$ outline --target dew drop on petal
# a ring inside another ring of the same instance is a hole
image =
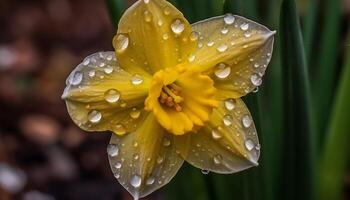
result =
[[[170,10],[169,7],[165,7],[164,9],[164,13],[165,15],[169,15],[170,14]]]
[[[88,72],[88,76],[92,78],[92,76],[93,78],[96,74],[95,70],[91,70]]]
[[[104,97],[107,102],[110,103],[115,103],[119,101],[120,97],[121,96],[119,91],[115,89],[111,89],[107,90],[104,94]]]
[[[82,81],[83,77],[83,73],[79,71],[77,71],[70,77],[69,82],[71,85],[75,85],[75,86],[80,84]]]
[[[224,36],[225,35],[229,32],[229,29],[225,27],[221,30],[221,32]]]
[[[213,41],[209,41],[207,44],[208,47],[212,47],[215,43]]]
[[[118,34],[116,37],[115,41],[116,45],[115,47],[117,52],[121,53],[122,52],[123,52],[128,48],[129,44],[129,40],[128,36],[127,36],[123,34]]]
[[[113,157],[118,156],[119,152],[119,149],[117,145],[115,144],[109,144],[107,147],[107,152],[109,156]]]
[[[227,114],[223,117],[223,122],[225,126],[231,126],[233,122],[233,119],[231,115]]]
[[[254,142],[252,141],[254,140],[248,139],[246,140],[245,141],[245,146],[248,151],[251,151],[255,146]]]
[[[212,135],[213,139],[217,140],[222,138],[222,136],[219,130],[217,129],[213,129],[212,131]]]
[[[249,29],[249,24],[248,23],[244,23],[240,25],[241,30],[245,31]]]
[[[163,40],[168,40],[169,39],[169,35],[166,33],[164,33],[163,36]]]
[[[210,173],[210,171],[208,170],[202,169],[201,172],[202,174],[206,175]]]
[[[217,49],[217,51],[221,53],[225,52],[228,48],[228,46],[224,44],[222,45],[220,45]]]
[[[262,83],[262,78],[257,74],[253,74],[250,79],[251,79],[252,84],[255,86],[260,86]]]
[[[84,60],[83,65],[86,66],[90,64],[90,59],[88,58]]]
[[[163,142],[163,146],[167,147],[171,145],[171,141],[167,138],[164,138]]]
[[[88,120],[92,123],[97,123],[102,119],[102,115],[101,112],[100,112],[96,110],[91,110],[88,114]]]
[[[133,108],[130,113],[130,117],[133,119],[138,119],[140,117],[141,111],[136,108]]]
[[[143,0],[144,3],[147,4],[151,1],[149,0]]]
[[[104,71],[106,74],[110,74],[114,71],[113,67],[109,66],[108,65],[105,69],[104,67]]]
[[[226,78],[230,75],[231,71],[231,69],[227,64],[223,63],[219,63],[215,68],[215,72],[214,72],[217,77],[221,79],[225,79]]]
[[[235,17],[231,14],[227,14],[224,18],[224,22],[228,25],[232,25],[234,23],[235,19]]]
[[[122,135],[126,133],[126,131],[125,127],[121,124],[117,124],[114,130],[117,135]]]
[[[152,14],[148,11],[146,10],[144,13],[144,20],[147,22],[151,22],[152,20]]]
[[[139,188],[141,185],[142,181],[140,176],[139,175],[136,175],[132,176],[132,177],[130,181],[130,184],[135,188]]]
[[[242,118],[242,123],[245,128],[247,128],[251,126],[253,122],[249,115],[244,115]]]
[[[196,55],[195,54],[191,54],[190,56],[189,54],[188,60],[189,62],[193,62],[196,58]]]
[[[120,169],[122,166],[123,165],[119,162],[118,161],[115,165],[116,170],[117,169]]]
[[[214,156],[213,159],[214,163],[217,165],[221,164],[222,162],[222,156],[219,154],[218,154]]]
[[[258,143],[255,147],[255,149],[259,151],[261,149],[261,145],[259,144]]]
[[[236,101],[233,99],[229,99],[225,100],[225,107],[227,110],[232,111],[235,107]]]
[[[199,37],[199,33],[194,31],[193,31],[190,36],[190,40],[193,41],[197,41]]]
[[[143,77],[142,76],[138,74],[134,74],[131,79],[132,84],[137,85],[139,85],[143,83]]]
[[[155,180],[155,178],[153,177],[149,177],[148,179],[147,177],[146,184],[146,185],[150,185],[154,184]]]
[[[164,159],[162,156],[159,156],[156,161],[157,161],[158,165],[159,164],[163,163]]]
[[[176,21],[175,19],[171,25],[171,28],[174,33],[178,35],[182,33],[184,31],[185,27],[184,23],[179,19],[176,19]]]

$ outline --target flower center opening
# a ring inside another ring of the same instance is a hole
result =
[[[174,83],[171,84],[163,87],[160,95],[158,99],[161,104],[170,108],[174,108],[177,112],[181,112],[183,109],[181,105],[181,104],[184,100],[182,96],[181,95],[181,88],[177,85]]]

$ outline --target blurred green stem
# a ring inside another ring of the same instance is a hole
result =
[[[338,90],[337,96],[335,100],[335,104],[332,112],[330,125],[325,142],[325,150],[321,162],[321,166],[319,172],[319,177],[317,195],[319,200],[326,200],[333,199],[335,200],[342,199],[342,195],[344,180],[347,164],[349,163],[350,155],[350,149],[349,145],[350,137],[350,125],[349,121],[350,117],[350,70],[350,28],[348,34],[348,42],[346,48],[346,58],[341,79]]]
[[[118,25],[119,20],[126,8],[125,1],[123,0],[106,0],[106,2],[110,17],[114,27],[117,27]]]

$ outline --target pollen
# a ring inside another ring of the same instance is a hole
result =
[[[165,85],[162,89],[162,91],[158,99],[161,104],[170,108],[172,108],[176,110],[177,112],[181,112],[182,110],[182,108],[181,103],[183,102],[183,98],[181,95],[181,88],[174,83],[171,84],[166,86]]]

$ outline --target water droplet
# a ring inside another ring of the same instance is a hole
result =
[[[109,55],[105,58],[109,61],[111,61],[113,59],[113,55]]]
[[[225,108],[230,111],[231,111],[235,108],[236,100],[232,99],[227,99],[225,102]]]
[[[109,144],[107,147],[107,152],[109,156],[113,157],[118,156],[119,152],[119,149],[117,145],[115,144]]]
[[[254,65],[255,68],[258,68],[259,66],[258,62],[257,64],[256,62]]]
[[[258,143],[255,147],[255,148],[258,152],[261,148],[261,145],[259,144]]]
[[[147,4],[151,1],[149,0],[143,0],[144,3]]]
[[[223,117],[223,122],[225,126],[231,126],[233,122],[233,117],[231,115],[227,114]]]
[[[138,142],[136,141],[134,141],[133,144],[134,147],[137,147],[138,146]]]
[[[107,74],[111,74],[114,70],[112,66],[106,66],[108,67],[104,68],[104,72]]]
[[[216,67],[215,70],[215,74],[218,78],[223,79],[227,78],[230,74],[231,73],[231,69],[227,64],[223,63],[219,63]]]
[[[262,83],[262,78],[257,74],[253,74],[250,79],[251,79],[252,84],[255,86],[260,86]]]
[[[182,33],[184,31],[185,27],[184,23],[179,19],[177,19],[171,24],[171,28],[174,33],[178,35]]]
[[[146,181],[146,185],[150,185],[154,184],[155,180],[155,178],[151,177],[149,177]]]
[[[167,138],[164,138],[163,142],[163,146],[167,147],[171,145],[171,141]]]
[[[165,7],[164,9],[164,13],[165,15],[169,15],[170,13],[170,8],[169,7]]]
[[[190,40],[193,41],[197,41],[199,37],[199,33],[194,31],[193,31],[190,36]]]
[[[163,24],[163,22],[160,18],[157,23],[160,28]]]
[[[159,156],[157,159],[157,163],[159,164],[163,163],[164,159],[163,157]]]
[[[152,20],[152,14],[148,11],[146,10],[144,13],[144,20],[147,22],[151,22]]]
[[[142,76],[138,74],[134,74],[131,79],[132,84],[137,85],[139,85],[143,83],[143,77]]]
[[[90,64],[90,59],[88,58],[84,60],[83,65],[86,66]]]
[[[224,18],[224,22],[228,25],[232,25],[234,23],[235,19],[235,17],[231,14],[227,14]]]
[[[105,100],[109,103],[115,103],[119,101],[120,97],[121,96],[119,91],[114,89],[111,89],[107,90],[104,94]]]
[[[71,85],[75,85],[75,86],[80,84],[82,82],[83,76],[82,72],[78,71],[77,71],[70,77],[69,82]]]
[[[169,35],[166,33],[163,34],[163,39],[166,40],[170,39],[169,38]]]
[[[245,140],[245,146],[248,151],[251,151],[255,146],[254,142],[250,139],[246,139],[248,140]]]
[[[188,60],[189,62],[193,62],[195,60],[196,56],[195,54],[191,54],[190,56],[189,54]]]
[[[248,33],[248,32],[243,35],[247,38],[251,37],[251,33]]]
[[[242,123],[245,128],[247,128],[251,126],[253,122],[249,115],[244,115],[242,118]]]
[[[135,175],[131,178],[130,183],[134,188],[137,188],[141,186],[142,181],[140,176],[136,175]]]
[[[138,154],[134,154],[133,156],[134,160],[138,160],[139,159],[139,155]]]
[[[219,130],[217,129],[213,129],[212,131],[212,135],[213,139],[217,140],[222,138],[222,136]]]
[[[93,77],[94,77],[96,73],[95,70],[91,70],[88,72],[88,76],[92,78]]]
[[[130,117],[133,119],[136,119],[140,117],[141,111],[136,108],[133,108],[130,113]]]
[[[88,120],[92,123],[97,123],[102,119],[102,115],[99,111],[95,110],[91,110],[88,114]]]
[[[122,135],[126,133],[126,131],[125,127],[121,124],[117,124],[115,130],[114,128],[114,132],[118,135]]]
[[[207,44],[208,47],[212,47],[215,43],[213,41],[209,41]]]
[[[229,29],[225,27],[221,30],[221,33],[225,35],[226,34],[229,32]]]
[[[210,171],[208,170],[202,169],[201,172],[202,174],[206,175],[210,173]]]
[[[217,49],[217,51],[221,53],[225,52],[228,48],[228,46],[224,44],[222,45],[220,45]]]
[[[218,154],[214,156],[213,159],[214,163],[218,165],[222,163],[222,156],[219,154]]]
[[[127,35],[122,34],[118,34],[116,37],[115,42],[114,41],[115,45],[116,51],[120,53],[124,52],[128,47],[129,45],[129,39]]]
[[[248,23],[244,23],[240,25],[241,30],[245,31],[249,29],[249,24]]]
[[[256,93],[259,91],[259,88],[257,87],[251,92]]]
[[[117,169],[120,169],[122,166],[123,165],[119,162],[118,161],[115,165],[116,170]]]

